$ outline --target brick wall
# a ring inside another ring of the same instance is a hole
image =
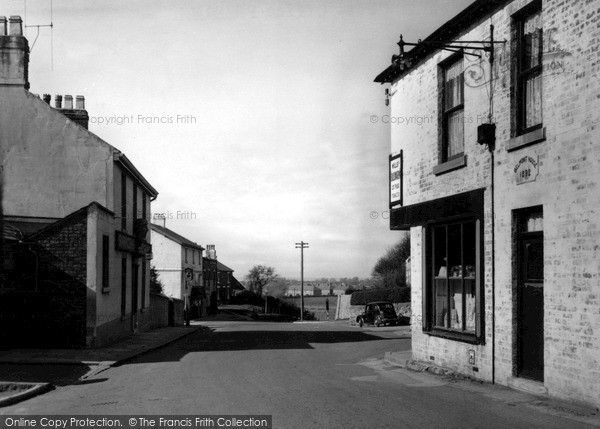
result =
[[[80,211],[51,227],[36,237],[36,241],[59,259],[54,265],[66,273],[72,276],[82,283],[87,285],[87,211]]]
[[[434,53],[392,86],[391,118],[403,118],[391,124],[392,153],[404,152],[404,192],[405,206],[485,187],[483,228],[485,345],[473,345],[426,335],[422,330],[423,228],[411,227],[411,262],[414,358],[433,362],[485,380],[492,380],[492,327],[495,322],[495,381],[505,385],[515,376],[516,304],[514,217],[516,210],[541,204],[544,214],[544,334],[545,386],[550,394],[563,398],[600,404],[600,389],[596,382],[600,377],[600,223],[598,216],[600,212],[600,144],[600,51],[597,47],[600,39],[600,3],[581,0],[566,2],[558,0],[543,1],[542,12],[544,31],[543,109],[546,138],[543,142],[509,151],[509,141],[514,134],[511,111],[511,68],[514,61],[514,48],[511,44],[512,15],[528,4],[529,0],[516,0],[461,35],[465,41],[489,38],[489,23],[495,24],[495,40],[507,39],[509,43],[497,47],[493,75],[493,115],[496,126],[494,214],[491,208],[491,158],[488,149],[476,143],[476,127],[487,119],[489,102],[489,65],[486,59],[465,58],[465,143],[466,167],[436,176],[432,170],[438,163],[438,65],[449,53]],[[517,185],[514,168],[524,155],[539,159],[539,174],[535,181]],[[476,365],[468,364],[468,352],[475,350]],[[492,243],[492,215],[495,223],[495,239]],[[492,280],[492,254],[495,258],[495,276]],[[495,309],[491,305],[495,287]]]

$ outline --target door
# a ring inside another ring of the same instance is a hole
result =
[[[131,316],[132,327],[131,325],[132,332],[136,333],[138,329],[138,313],[137,315],[138,307],[138,283],[139,265],[135,263],[132,263],[132,278],[131,301],[131,310],[132,318]]]
[[[520,255],[519,261],[520,267],[520,272],[518,284],[518,376],[543,381],[544,363],[544,308],[543,277],[543,235],[541,231],[531,233],[522,233],[519,239]]]

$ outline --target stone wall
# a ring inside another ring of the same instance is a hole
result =
[[[150,306],[145,312],[143,317],[144,321],[143,330],[145,331],[168,326],[169,320],[169,305],[170,299],[164,296],[151,293],[150,296]]]
[[[173,316],[172,318],[173,326],[183,326],[185,322],[184,317],[184,301],[179,299],[172,298],[171,300],[173,304],[172,305]]]
[[[363,313],[365,306],[363,305],[350,305],[350,301],[351,295],[340,295],[339,297],[338,306],[336,310],[336,320],[343,320],[348,319],[351,326],[355,326],[357,316]],[[393,303],[394,307],[398,316],[411,317],[411,303]]]

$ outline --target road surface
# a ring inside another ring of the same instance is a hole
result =
[[[386,351],[410,350],[410,339],[402,339],[398,328],[359,328],[336,322],[274,323],[213,321],[205,323],[211,331],[200,331],[163,348],[139,357],[121,366],[108,369],[82,384],[64,383],[54,391],[0,410],[1,414],[164,414],[168,415],[273,414],[273,427],[278,428],[516,428],[589,427],[546,411],[533,403],[514,401],[514,391],[466,381],[457,381],[426,373],[418,373],[386,365],[382,359]]]

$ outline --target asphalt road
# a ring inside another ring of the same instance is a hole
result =
[[[215,322],[206,323],[212,331],[192,334],[168,346],[142,356],[121,366],[109,369],[82,383],[65,383],[52,392],[0,410],[1,414],[163,414],[168,415],[271,414],[275,428],[549,428],[589,427],[575,421],[550,413],[527,401],[515,401],[513,391],[466,381],[457,381],[426,373],[416,373],[400,368],[387,366],[382,359],[386,351],[410,350],[410,339],[399,339],[400,333],[396,328],[358,328],[339,323],[295,323]]]

